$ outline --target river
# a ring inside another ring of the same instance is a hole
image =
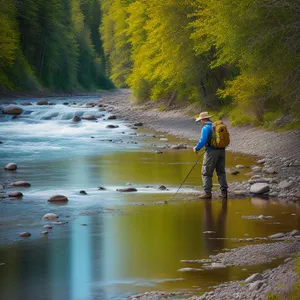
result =
[[[96,107],[85,107],[84,103],[99,99],[91,97],[74,97],[65,99],[51,98],[57,104],[50,106],[21,106],[24,100],[35,103],[37,99],[22,99],[14,100],[25,112],[18,118],[0,114],[0,184],[7,186],[6,191],[19,190],[24,194],[22,199],[3,198],[0,202],[0,299],[67,299],[78,300],[101,299],[122,299],[140,292],[155,290],[175,291],[182,290],[198,294],[221,282],[246,278],[249,274],[270,267],[270,265],[210,270],[203,270],[199,272],[178,272],[182,268],[187,267],[181,260],[206,258],[210,255],[245,244],[231,238],[264,237],[277,232],[286,232],[298,227],[300,216],[299,208],[272,200],[251,197],[229,199],[226,203],[217,198],[210,201],[197,201],[194,193],[201,189],[200,165],[195,168],[175,200],[169,201],[198,157],[190,150],[164,150],[166,144],[176,144],[184,142],[173,137],[141,128],[135,129],[122,120],[106,120],[110,114]],[[258,158],[227,152],[227,169],[239,164],[253,166]],[[44,230],[43,225],[51,223],[41,220],[43,215],[50,212],[58,214],[60,220],[68,222],[64,225],[54,225],[47,236],[39,234]],[[66,205],[51,205],[46,199],[55,194],[63,194],[70,199]],[[30,188],[8,188],[9,183],[23,179],[31,183]],[[87,114],[97,116],[97,121],[82,120],[78,123],[72,123],[73,114],[81,116]],[[228,175],[228,181],[249,179],[249,168],[244,168],[238,176]],[[121,193],[115,190],[130,184],[139,191],[131,193]],[[249,220],[242,217],[250,215],[267,215],[273,218],[265,220]],[[5,171],[4,166],[9,162],[16,162],[19,168],[14,172]],[[20,238],[19,234],[25,230],[31,233],[30,238]],[[157,188],[163,184],[169,189],[163,192]],[[120,126],[114,129],[106,128],[107,124]],[[214,188],[218,189],[216,177],[214,178]],[[87,195],[80,194],[79,190],[85,190]],[[163,153],[155,153],[159,148]],[[196,264],[188,267],[198,268]],[[98,189],[102,185],[104,191]]]

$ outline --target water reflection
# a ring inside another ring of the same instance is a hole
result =
[[[204,208],[203,231],[204,229],[203,238],[203,245],[204,249],[207,254],[212,254],[212,252],[216,250],[220,250],[224,248],[224,241],[226,229],[227,211],[227,199],[223,199],[221,209],[216,220],[215,221],[213,217],[212,206],[212,200],[204,200]]]

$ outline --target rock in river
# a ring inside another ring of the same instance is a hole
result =
[[[17,168],[17,164],[15,163],[9,163],[3,168],[6,170],[11,171],[15,171]]]
[[[118,189],[115,191],[122,192],[137,192],[137,189],[133,187],[127,187],[125,188]]]
[[[158,190],[168,190],[166,186],[162,185],[158,187]]]
[[[82,189],[79,193],[83,195],[87,195],[87,192],[83,190]]]
[[[257,194],[262,194],[268,192],[269,192],[270,188],[268,184],[266,183],[256,183],[252,185],[250,189],[250,193]]]
[[[271,239],[276,239],[283,238],[285,235],[282,233],[279,233],[271,235],[268,237]]]
[[[81,121],[81,117],[80,116],[74,115],[72,121],[75,122],[80,122]]]
[[[49,102],[48,101],[44,99],[44,100],[37,101],[36,104],[39,105],[49,105]]]
[[[107,120],[112,120],[116,119],[116,116],[115,115],[111,115],[107,117]]]
[[[96,120],[98,119],[94,116],[90,115],[83,115],[81,118],[85,120]]]
[[[20,232],[20,237],[29,237],[32,235],[28,232],[22,232],[21,234]]]
[[[58,216],[56,214],[52,213],[48,213],[44,215],[42,219],[43,220],[54,220],[58,218]]]
[[[9,195],[7,196],[14,198],[22,198],[23,196],[23,194],[21,192],[17,191],[9,193]]]
[[[68,198],[66,196],[62,195],[54,195],[47,200],[50,202],[67,202],[68,200]]]
[[[143,126],[143,123],[142,122],[138,122],[133,124],[135,126]]]
[[[23,109],[17,106],[9,106],[3,109],[3,111],[4,114],[16,115],[20,115],[23,111]]]
[[[106,128],[111,128],[112,129],[117,128],[120,126],[116,125],[107,125]]]
[[[16,187],[30,187],[31,185],[29,182],[25,181],[19,181],[15,182],[9,185]]]

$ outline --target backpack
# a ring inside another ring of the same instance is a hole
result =
[[[217,121],[212,124],[212,135],[210,140],[209,145],[215,148],[224,148],[228,146],[230,142],[230,136],[226,126],[222,121]]]

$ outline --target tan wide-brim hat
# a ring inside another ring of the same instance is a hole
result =
[[[208,112],[202,112],[198,115],[200,116],[195,120],[197,122],[203,119],[207,119],[213,117],[209,115]]]

